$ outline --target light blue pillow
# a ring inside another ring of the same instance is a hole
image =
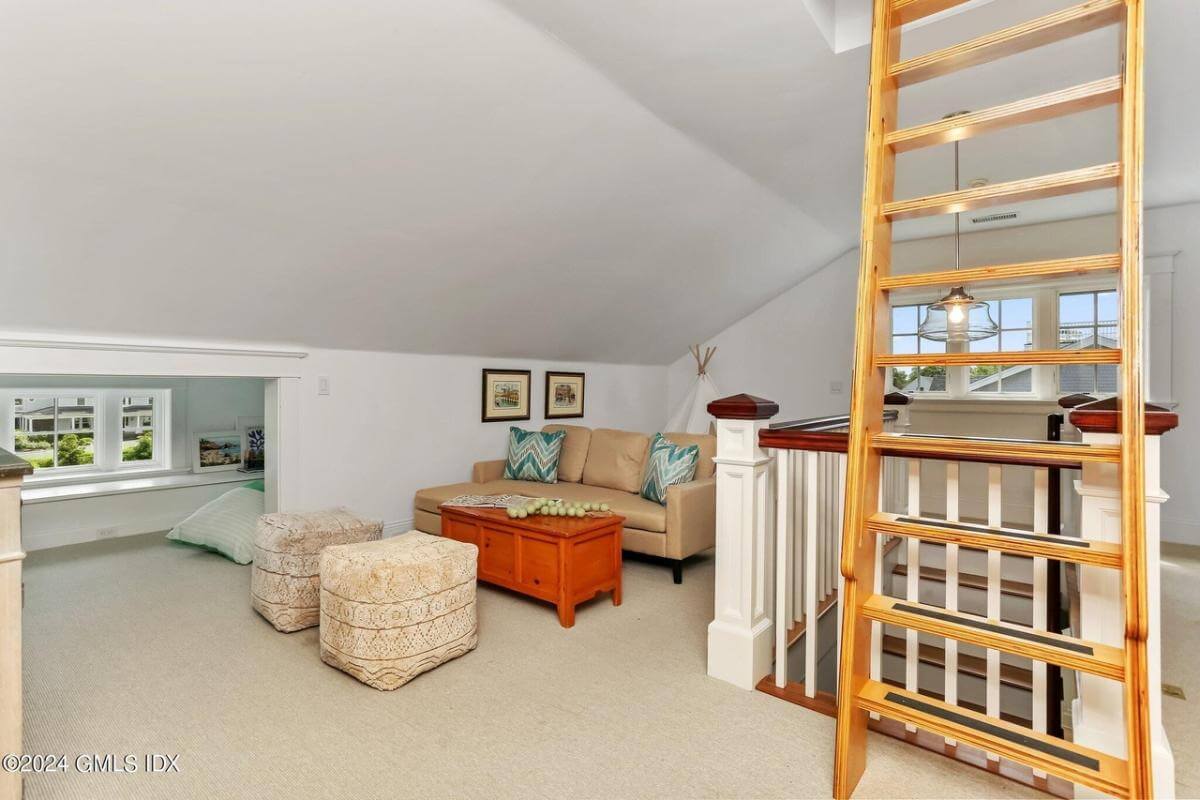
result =
[[[666,505],[667,486],[689,482],[694,479],[699,456],[699,445],[678,446],[669,441],[658,432],[651,442],[642,481],[641,496],[662,505]]]
[[[203,506],[173,528],[167,535],[168,539],[214,551],[239,564],[250,564],[254,556],[253,541],[258,518],[264,511],[264,491],[245,485],[226,492]]]
[[[525,431],[516,427],[510,427],[507,458],[504,474],[505,479],[531,481],[545,483],[556,483],[559,462],[566,431],[547,432]]]

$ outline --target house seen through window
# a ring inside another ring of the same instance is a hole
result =
[[[168,392],[157,390],[136,394],[103,389],[92,395],[61,395],[49,392],[24,392],[11,397],[9,417],[12,421],[10,441],[5,444],[34,467],[36,473],[55,471],[101,472],[156,465],[156,436],[162,435],[160,409]]]
[[[1094,291],[1060,294],[1058,308],[1058,335],[1057,348],[1062,349],[1118,349],[1118,300],[1116,291]],[[1059,391],[1064,394],[1078,393],[1111,394],[1117,392],[1118,368],[1116,364],[1096,365],[1083,364],[1079,365],[1065,365],[1059,369]]]

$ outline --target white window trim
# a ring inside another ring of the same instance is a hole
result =
[[[147,389],[132,387],[108,388],[51,387],[21,387],[0,391],[0,406],[5,410],[0,425],[0,445],[12,449],[15,431],[13,402],[17,397],[73,397],[78,396],[95,397],[96,412],[93,418],[94,464],[38,469],[25,482],[59,482],[102,479],[110,476],[134,473],[161,472],[168,470],[171,463],[171,390],[162,388]],[[122,421],[121,414],[122,398],[130,395],[144,395],[153,397],[154,458],[150,461],[126,462],[121,460],[123,442],[121,438]]]
[[[973,292],[979,299],[991,301],[1029,297],[1033,298],[1033,348],[1039,350],[1053,350],[1057,348],[1058,314],[1058,294],[1113,290],[1116,286],[1113,281],[1100,279],[1088,280],[1072,279],[1068,281],[1046,281],[1036,284],[1013,285],[991,289],[978,288]],[[1066,394],[1058,388],[1058,367],[1051,365],[1033,365],[1032,370],[1032,392],[971,393],[968,389],[970,367],[947,367],[946,392],[914,392],[911,396],[916,400],[929,401],[941,404],[984,403],[1002,404],[1007,403],[1022,404],[1055,402]],[[895,296],[893,306],[936,303],[941,293],[906,293]],[[965,352],[968,346],[947,344],[947,352]],[[888,368],[885,375],[885,385],[892,391],[892,370]]]

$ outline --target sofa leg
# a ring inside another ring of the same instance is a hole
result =
[[[682,570],[683,560],[675,560],[672,562],[673,584],[681,584],[683,575]]]

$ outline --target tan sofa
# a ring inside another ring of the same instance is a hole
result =
[[[543,431],[566,430],[557,483],[551,484],[503,479],[505,459],[474,463],[471,481],[418,490],[414,502],[414,522],[416,529],[433,534],[441,534],[440,504],[460,494],[516,494],[608,503],[613,511],[626,517],[622,549],[664,559],[671,563],[676,584],[682,581],[682,560],[712,547],[715,542],[715,489],[714,468],[715,436],[665,432],[666,439],[681,445],[697,444],[701,450],[694,481],[668,487],[666,506],[640,497],[641,477],[652,437],[643,433],[552,424],[544,426]]]

